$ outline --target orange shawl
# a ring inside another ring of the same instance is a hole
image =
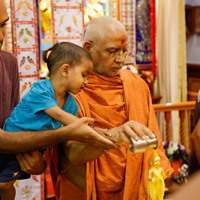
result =
[[[121,70],[119,76],[115,77],[105,77],[93,73],[88,79],[88,83],[84,89],[76,97],[80,109],[79,116],[85,116],[92,117],[96,120],[94,125],[103,128],[111,128],[122,125],[125,121],[134,120],[143,124],[153,131],[157,133],[159,140],[159,144],[158,153],[161,158],[161,166],[164,170],[171,169],[170,176],[172,175],[173,171],[168,160],[165,155],[154,110],[152,105],[150,92],[146,83],[139,77],[127,70]],[[150,167],[150,163],[153,155],[153,150],[149,149],[143,154],[132,154],[124,143],[123,143],[119,145],[122,147],[117,150],[109,150],[109,153],[101,155],[98,159],[87,163],[87,172],[85,192],[85,199],[90,200],[104,200],[108,199],[117,200],[146,200],[150,199],[148,193],[148,172]],[[72,195],[69,199],[78,200],[82,200],[83,198],[77,198]],[[66,190],[71,185],[65,183]],[[80,197],[83,195],[83,191],[80,191]],[[67,191],[65,194],[69,198]],[[58,185],[58,179],[56,184]],[[60,182],[59,185],[63,185]],[[75,186],[73,185],[73,191]]]

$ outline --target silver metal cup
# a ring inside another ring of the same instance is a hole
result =
[[[131,137],[130,139],[132,147],[130,149],[132,153],[144,153],[148,148],[152,148],[157,149],[158,147],[158,140],[157,136],[155,132],[152,133],[154,133],[156,137],[152,139],[147,136],[148,138],[144,140],[138,139],[140,140],[136,141]]]

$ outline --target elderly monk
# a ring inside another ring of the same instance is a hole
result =
[[[76,95],[76,99],[79,105],[79,116],[86,116],[95,118],[94,126],[107,129],[110,134],[109,138],[120,145],[120,149],[113,149],[106,151],[88,144],[82,144],[77,142],[71,141],[51,149],[51,154],[48,156],[52,159],[50,163],[52,178],[55,190],[56,199],[61,200],[71,199],[72,200],[81,200],[85,199],[90,200],[141,200],[145,200],[149,199],[148,186],[148,172],[150,168],[150,163],[153,156],[153,149],[148,149],[145,153],[135,154],[129,150],[130,136],[137,140],[139,137],[143,139],[148,136],[153,139],[152,131],[156,132],[159,140],[159,146],[157,152],[161,159],[161,167],[165,171],[170,168],[169,178],[173,172],[165,155],[154,110],[152,105],[151,96],[147,84],[139,77],[135,75],[130,71],[121,69],[128,54],[127,49],[128,44],[126,31],[120,22],[111,17],[102,16],[95,19],[90,22],[86,28],[84,36],[83,47],[91,53],[94,63],[94,71],[88,78],[88,83],[82,91]]]

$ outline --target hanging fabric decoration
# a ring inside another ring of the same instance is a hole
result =
[[[122,24],[123,24],[126,29],[128,34],[129,48],[133,50],[133,58],[132,58],[135,64],[135,59],[136,51],[135,47],[136,37],[135,30],[136,22],[135,24],[136,19],[135,10],[135,0],[121,0],[120,3],[120,20]]]
[[[84,1],[82,0],[78,0],[74,1],[70,0],[69,1],[63,0],[53,0],[51,1],[52,15],[52,21],[53,39],[53,43],[65,41],[68,41],[76,44],[80,46],[82,46],[82,40],[84,21]]]
[[[19,71],[20,77],[20,94],[22,98],[29,90],[32,84],[39,79],[39,51],[38,28],[38,22],[37,7],[36,0],[26,1],[28,0],[12,0],[11,5],[13,24],[13,33],[14,53],[18,60]]]
[[[13,44],[14,53],[18,60],[19,73],[20,77],[20,94],[21,98],[29,91],[33,83],[39,79],[39,51],[38,28],[38,21],[39,21],[37,12],[38,8],[37,0],[11,0],[11,8],[13,39]],[[15,200],[30,199],[40,200],[44,200],[44,180],[43,175],[36,176],[32,175],[30,179],[18,180],[15,182],[16,194]]]
[[[156,79],[157,75],[156,60],[156,11],[155,6],[156,8],[155,1],[156,0],[151,0],[151,15],[150,13],[151,19],[151,42],[152,58],[152,71],[154,75],[154,79]]]
[[[124,0],[120,1],[120,20],[125,27],[128,33],[129,41],[129,46],[133,51],[133,55],[131,60],[133,61],[134,65],[152,65],[152,70],[154,74],[154,77],[156,77],[156,67],[155,44],[155,0]]]

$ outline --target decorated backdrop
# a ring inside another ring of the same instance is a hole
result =
[[[30,89],[33,83],[39,79],[39,54],[38,23],[38,15],[37,13],[38,9],[38,5],[36,0],[11,0],[11,12],[12,20],[13,42],[13,47],[14,53],[18,60],[19,73],[20,77],[20,96],[23,97]],[[44,200],[44,184],[43,175],[39,176],[34,176],[32,175],[30,179],[22,180],[18,180],[15,182],[16,194],[15,200]]]
[[[12,0],[11,3],[12,16],[12,20],[14,48],[14,53],[18,60],[19,71],[20,77],[20,96],[23,97],[26,92],[29,91],[32,84],[39,79],[39,51],[38,28],[38,21],[37,8],[37,4],[36,0]]]
[[[129,47],[134,51],[132,60],[135,65],[152,65],[152,70],[154,74],[155,77],[156,75],[156,70],[155,47],[155,0],[121,0],[120,3],[120,20],[125,27],[128,33],[129,41]]]
[[[63,0],[53,0],[51,1],[52,15],[52,25],[53,43],[64,41],[68,41],[76,44],[82,46],[82,40],[84,21],[84,17],[83,19],[84,13],[84,1],[82,0],[75,0],[77,1],[71,0],[67,1]]]

